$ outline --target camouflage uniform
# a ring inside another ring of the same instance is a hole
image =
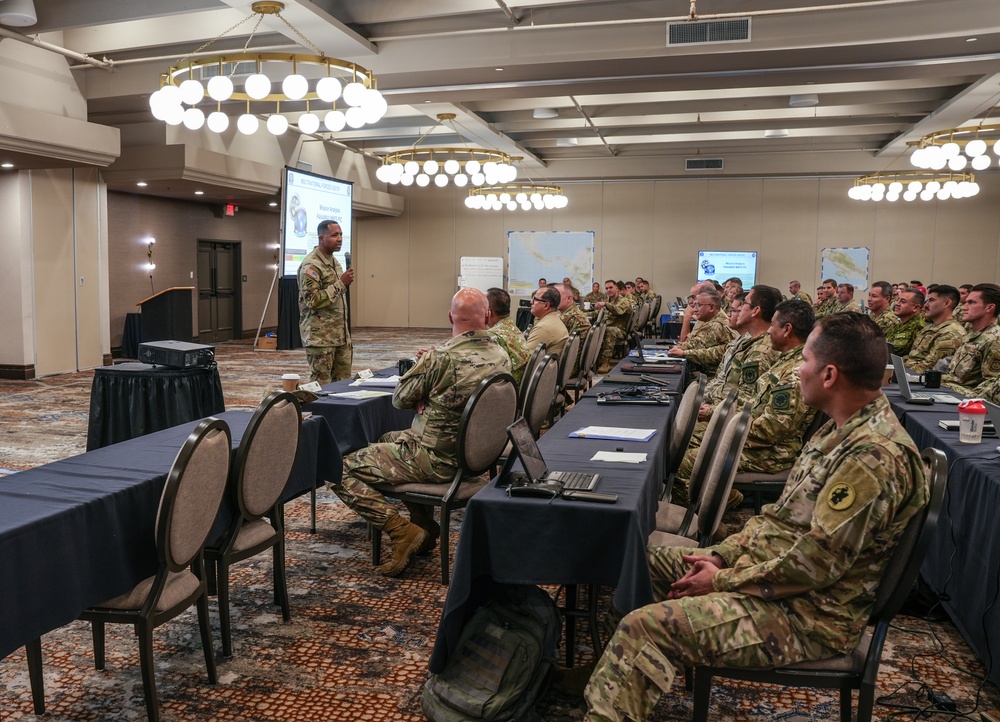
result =
[[[415,408],[419,402],[426,402],[426,408],[415,416],[409,429],[385,434],[378,442],[344,457],[342,483],[330,487],[346,505],[381,530],[394,511],[393,506],[371,485],[415,482],[446,483],[451,481],[457,467],[456,444],[459,423],[464,406],[481,381],[497,373],[511,372],[510,358],[485,330],[466,332],[425,353],[401,379],[393,394],[393,406],[402,409]]]
[[[973,393],[968,395],[978,398],[982,398],[994,404],[1000,404],[1000,374],[990,378],[980,384],[974,389]]]
[[[996,323],[992,323],[981,331],[970,333],[955,353],[947,371],[942,377],[942,385],[969,396],[974,396],[974,388],[989,379],[1000,374],[1000,327]]]
[[[560,312],[563,324],[566,326],[567,331],[570,336],[574,333],[578,333],[580,340],[580,344],[576,359],[574,360],[571,374],[575,376],[579,369],[579,360],[583,350],[583,344],[589,331],[592,326],[591,322],[584,314],[578,306],[571,304],[568,308]]]
[[[511,363],[511,373],[518,385],[520,385],[526,364],[530,357],[531,351],[527,345],[524,335],[508,315],[486,330],[487,332],[502,349],[507,352]]]
[[[853,651],[861,638],[891,551],[911,518],[928,502],[929,488],[917,450],[882,395],[853,415],[839,430],[830,422],[804,448],[777,503],[769,505],[740,532],[707,549],[649,548],[647,554],[656,596],[664,600],[671,584],[688,570],[681,554],[718,554],[728,566],[713,575],[713,593],[651,604],[625,615],[606,648],[586,688],[587,722],[646,720],[661,695],[670,690],[678,669],[700,663],[741,667],[780,666],[811,659],[821,659]]]
[[[835,297],[831,297],[822,302],[818,307],[816,307],[814,315],[816,319],[835,313],[839,303]]]
[[[736,337],[737,333],[729,326],[727,315],[720,310],[711,320],[697,322],[685,341],[678,346],[685,351],[685,357],[694,370],[699,371],[709,376],[714,376],[719,366],[728,344]]]
[[[965,302],[960,302],[955,308],[953,312],[953,318],[958,321],[963,322],[964,311],[965,309]]]
[[[894,327],[900,323],[899,317],[888,307],[880,313],[876,314],[869,311],[869,316],[886,334]]]
[[[915,314],[912,318],[907,321],[899,323],[886,332],[886,340],[894,346],[896,355],[903,356],[907,355],[910,351],[917,334],[926,324],[925,320],[921,314]]]
[[[835,302],[834,310],[831,313],[861,312],[862,310],[859,302],[855,300],[851,300],[845,304],[838,301]]]
[[[799,299],[805,302],[811,306],[813,302],[810,295],[804,291],[801,290],[793,296],[792,295],[792,299]]]
[[[598,292],[598,293],[591,292],[584,296],[582,300],[588,302],[592,304],[603,301],[608,301],[607,297],[605,293]]]
[[[938,360],[945,357],[952,356],[962,344],[966,335],[966,330],[960,322],[953,318],[943,322],[926,326],[919,331],[914,339],[911,349],[904,359],[906,367],[916,373],[922,373],[934,367]]]
[[[334,256],[325,254],[316,247],[304,258],[298,270],[300,333],[311,371],[311,380],[324,384],[351,377],[353,350],[347,322],[345,298],[348,292],[347,286],[340,280],[344,271]]]
[[[739,460],[739,472],[775,473],[790,468],[802,448],[802,437],[815,415],[815,411],[806,405],[801,397],[798,369],[802,362],[802,345],[781,354],[759,378],[754,389],[751,422],[746,444]],[[707,424],[700,424],[676,473],[676,488],[686,489],[692,470],[693,464]],[[679,498],[686,498],[682,491]]]
[[[617,297],[614,301],[608,300],[604,308],[606,312],[606,330],[600,356],[600,367],[610,366],[614,350],[617,343],[624,340],[624,333],[633,307],[630,297],[623,294]]]
[[[738,389],[737,404],[741,406],[753,397],[754,388],[760,375],[771,366],[778,354],[772,347],[769,335],[766,331],[754,339],[746,334],[733,341],[727,348],[716,374],[707,384],[703,403],[714,406],[720,402],[732,388]]]

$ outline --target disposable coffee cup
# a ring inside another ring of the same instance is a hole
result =
[[[584,302],[583,306],[585,311],[586,310],[588,311],[591,310],[592,306],[591,302]]]
[[[983,429],[986,417],[986,408],[982,399],[967,399],[958,404],[959,420],[959,442],[970,444],[979,444],[982,440]]]
[[[894,373],[894,366],[891,364],[887,364],[885,368],[883,379],[883,386],[890,385],[892,377]]]
[[[282,376],[282,382],[283,390],[287,392],[292,392],[296,391],[301,377],[298,374],[288,373],[283,375]]]
[[[921,377],[921,379],[925,388],[934,389],[941,387],[942,377],[942,372],[935,370],[927,370]]]

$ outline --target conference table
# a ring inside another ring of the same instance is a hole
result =
[[[655,527],[655,516],[664,473],[667,442],[676,402],[666,406],[632,405],[598,405],[598,394],[621,385],[605,382],[594,387],[537,442],[549,469],[564,471],[598,471],[602,476],[596,490],[619,495],[615,504],[507,496],[505,485],[496,479],[471,498],[465,510],[452,571],[451,581],[429,666],[432,672],[442,671],[465,623],[478,606],[501,591],[504,584],[604,585],[615,589],[614,606],[623,613],[655,601],[645,553],[647,536]],[[568,434],[588,425],[655,429],[656,433],[648,442],[570,438]],[[640,463],[590,461],[597,451],[646,452],[646,460]],[[686,378],[681,374],[663,376],[676,391]]]
[[[1000,654],[1000,611],[993,603],[1000,593],[1000,528],[994,515],[1000,508],[1000,439],[984,437],[980,444],[961,444],[958,432],[940,428],[939,421],[958,419],[957,406],[942,404],[923,406],[907,404],[894,385],[884,389],[888,399],[918,448],[934,447],[944,451],[948,459],[948,487],[935,534],[921,569],[922,577],[936,593],[943,598],[942,604],[961,634],[984,663]],[[994,665],[989,677],[994,684],[1000,685],[1000,666]]]
[[[323,385],[323,395],[316,400],[302,406],[303,410],[326,419],[335,434],[340,453],[346,455],[377,441],[385,432],[409,428],[414,415],[413,410],[396,409],[392,404],[392,388],[368,386],[351,386],[353,380],[349,379]],[[350,398],[331,394],[372,390],[381,394],[365,398]],[[374,372],[375,377],[388,377],[399,373],[394,366]]]
[[[192,422],[0,478],[0,626],[0,659],[31,640],[75,620],[84,609],[123,593],[157,570],[154,529],[160,495],[176,454],[198,422]],[[341,461],[334,435],[325,420],[315,415],[304,420],[294,468],[281,498],[284,502],[313,490],[319,482],[340,480]],[[250,411],[232,411],[215,415],[230,425],[234,452],[252,415]],[[237,511],[224,502],[209,541],[216,541]]]

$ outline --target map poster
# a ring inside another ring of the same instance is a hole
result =
[[[594,273],[594,231],[509,231],[508,236],[508,290],[511,295],[530,295],[538,286],[539,279],[544,278],[549,282],[561,282],[564,277],[569,277],[576,288],[590,290]]]
[[[837,248],[823,248],[821,252],[821,280],[834,279],[839,283],[849,283],[853,285],[856,293],[868,291],[869,281],[869,259],[870,249],[866,247],[841,247]]]

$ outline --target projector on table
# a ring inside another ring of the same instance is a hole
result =
[[[148,364],[181,368],[209,366],[215,362],[214,346],[203,345],[185,342],[169,340],[143,343],[139,345],[138,357],[140,362]]]

